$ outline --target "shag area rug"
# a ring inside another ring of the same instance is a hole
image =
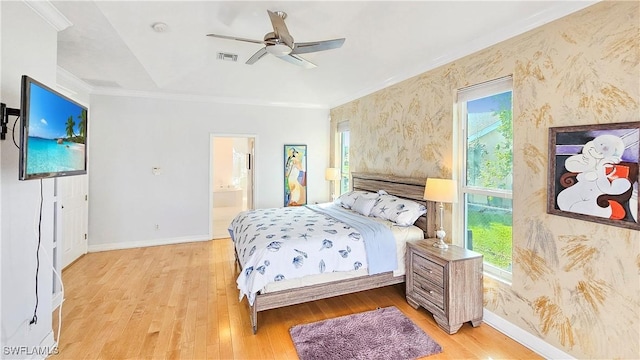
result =
[[[393,306],[356,314],[295,326],[289,330],[300,360],[355,359],[387,359],[392,360],[413,359],[442,352],[442,347],[426,334],[399,310]]]

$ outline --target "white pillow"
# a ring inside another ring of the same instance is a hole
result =
[[[381,194],[377,199],[372,210],[370,215],[377,217],[382,219],[389,220],[391,216],[391,209],[398,198],[394,196],[386,194]]]
[[[426,213],[426,206],[422,205],[415,202],[405,200],[403,203],[406,206],[401,210],[400,210],[395,214],[397,215],[394,221],[401,226],[408,226],[413,225],[418,218]]]
[[[376,200],[378,199],[365,196],[359,196],[355,201],[351,209],[363,215],[368,217],[370,214],[373,207],[376,202]]]
[[[392,195],[380,195],[377,200],[372,209],[370,215],[380,218],[392,221],[401,226],[407,226],[411,225],[422,215],[426,213],[426,207],[422,204],[410,200],[402,199]]]
[[[377,193],[365,192],[367,191],[354,190],[356,191],[351,191],[341,195],[338,199],[340,205],[348,209],[350,209],[354,204],[357,198],[362,197],[377,199],[378,195]]]

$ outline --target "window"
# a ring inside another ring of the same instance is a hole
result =
[[[457,100],[459,119],[460,148],[458,152],[462,156],[459,176],[460,182],[460,195],[459,219],[465,246],[484,255],[485,272],[506,281],[511,282],[512,260],[512,186],[513,172],[512,91],[512,77],[507,77],[459,90]]]
[[[340,188],[339,190],[340,194],[347,193],[350,189],[349,156],[349,123],[346,121],[338,124],[338,132],[340,136],[340,165],[341,173]]]

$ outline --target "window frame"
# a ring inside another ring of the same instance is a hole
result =
[[[482,98],[488,97],[509,91],[512,93],[511,107],[513,112],[513,79],[510,75],[457,90],[454,96],[455,101],[454,110],[455,114],[454,118],[456,123],[455,127],[457,144],[456,153],[458,167],[457,178],[461,180],[457,184],[460,202],[454,206],[455,219],[457,219],[454,225],[456,237],[460,239],[459,245],[466,249],[468,245],[466,222],[467,195],[477,195],[503,198],[511,200],[512,224],[513,222],[513,190],[492,189],[476,186],[467,186],[467,125],[468,119],[467,102]],[[502,269],[483,260],[483,266],[485,275],[510,285],[512,281],[512,272]],[[512,172],[513,170],[513,159],[512,161]],[[513,244],[513,235],[511,239]]]
[[[345,121],[338,124],[337,129],[339,149],[339,159],[338,163],[341,174],[341,178],[338,185],[338,196],[350,190],[351,185],[349,163],[349,152],[346,157],[347,163],[346,168],[347,166],[348,171],[343,171],[345,168],[344,140],[345,132],[349,137],[349,146],[348,148],[350,153],[350,135],[349,122]],[[343,190],[343,182],[346,178],[346,186]]]

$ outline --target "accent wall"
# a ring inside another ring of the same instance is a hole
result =
[[[637,231],[546,214],[549,127],[638,121],[640,117],[640,2],[604,1],[500,43],[331,110],[332,125],[349,120],[352,151],[350,157],[352,171],[389,173],[404,176],[433,177],[450,177],[455,173],[454,142],[454,103],[457,89],[513,74],[514,161],[513,228],[513,276],[511,285],[484,276],[484,308],[576,358],[638,358],[640,351],[640,235]]]

